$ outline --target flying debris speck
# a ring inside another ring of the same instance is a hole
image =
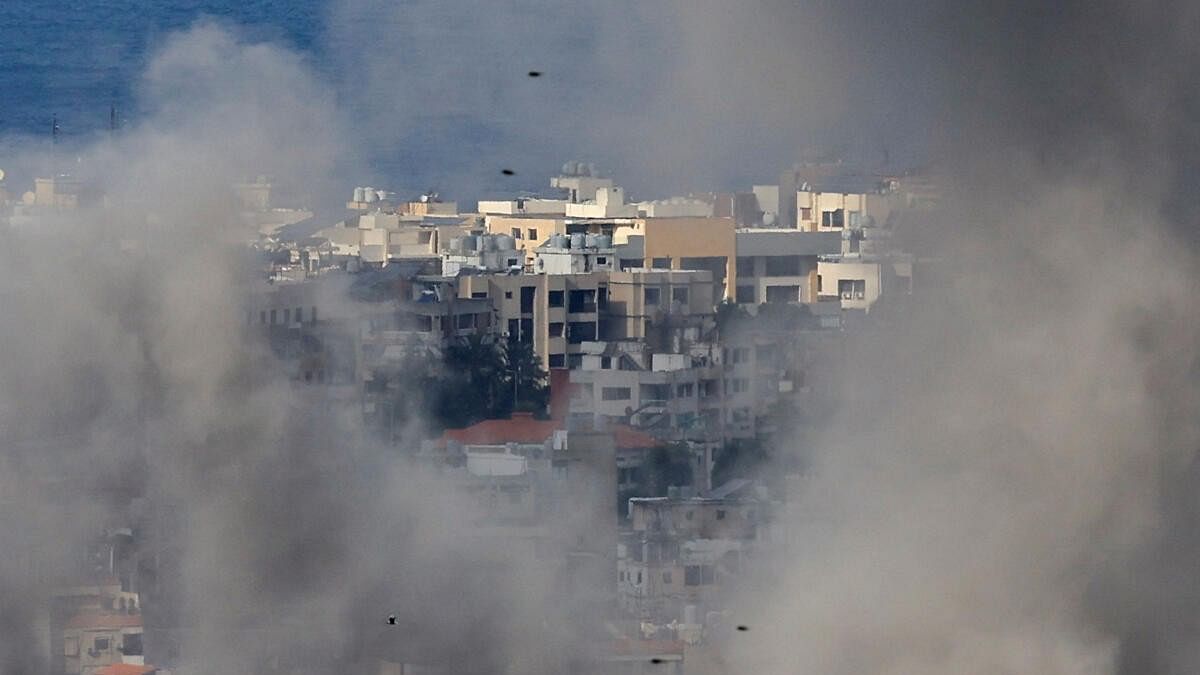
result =
[[[649,661],[653,664],[659,664],[663,663],[663,659],[656,657],[653,658]]]
[[[389,615],[387,619],[388,625],[396,625],[396,616],[394,615]]]
[[[510,169],[502,169],[501,173],[506,176],[511,176],[516,175],[514,171]]]
[[[745,625],[739,625],[735,628],[739,631],[748,631],[749,627]]]
[[[534,78],[540,77],[542,75],[541,71],[531,70],[528,74],[529,77]]]

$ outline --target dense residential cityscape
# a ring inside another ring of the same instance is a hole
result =
[[[927,173],[855,173],[841,163],[798,165],[752,190],[635,201],[591,164],[571,161],[541,194],[480,201],[474,210],[432,193],[412,196],[355,186],[338,221],[324,222],[310,210],[276,203],[273,182],[265,175],[228,187],[232,219],[212,234],[241,255],[239,331],[270,346],[261,363],[288,382],[300,403],[349,416],[334,445],[377,444],[435,479],[466,505],[453,526],[562,590],[566,619],[587,649],[560,662],[587,673],[721,673],[712,637],[747,629],[729,601],[755,558],[787,538],[772,518],[804,480],[803,442],[835,410],[846,342],[919,293],[935,259],[903,245],[937,213],[938,183]],[[37,644],[57,675],[125,675],[174,672],[183,624],[170,585],[183,568],[161,518],[145,509],[153,491],[131,480],[116,486],[114,516],[94,530],[70,577],[57,580],[50,604],[37,608]],[[81,211],[118,208],[86,182],[62,173],[37,179],[31,191],[4,185],[4,226],[30,232]],[[441,662],[427,651],[368,639],[358,654],[272,655],[254,672],[324,672],[335,655],[363,673],[461,673],[461,663]],[[147,241],[124,240],[111,253],[135,265],[155,247]],[[379,614],[375,630],[397,625],[397,616]]]

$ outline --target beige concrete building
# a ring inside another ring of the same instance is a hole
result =
[[[608,296],[604,335],[605,340],[649,340],[658,350],[679,349],[681,341],[695,341],[700,339],[714,317],[717,292],[712,273],[706,270],[643,269],[610,272],[608,276]]]
[[[779,229],[737,229],[736,291],[734,298],[738,304],[755,305],[767,302],[811,303],[817,301],[817,268],[819,256],[839,253],[841,245],[841,235],[837,232],[820,232]]]
[[[822,192],[801,190],[796,192],[796,211],[797,229],[808,231],[839,231],[846,228],[855,229],[877,225],[881,226],[887,222],[892,208],[892,198],[887,194]]]
[[[734,297],[737,280],[735,264],[738,249],[733,218],[717,217],[682,217],[678,218],[638,218],[628,225],[617,226],[614,235],[614,244],[627,244],[631,238],[642,237],[644,256],[643,266],[648,268],[682,270],[707,270],[712,273],[714,284],[721,289],[721,297]]]
[[[107,598],[104,606],[85,608],[68,620],[63,629],[64,672],[70,675],[93,675],[106,666],[125,663],[139,665],[143,663],[143,624],[136,594],[120,594],[115,597]]]
[[[504,275],[498,274],[462,276],[457,279],[459,298],[491,299],[494,314],[496,331],[519,340],[531,342],[545,369],[569,367],[582,359],[581,344],[598,339],[600,328],[600,314],[607,302],[607,279],[605,273],[595,272],[583,274],[545,275]]]

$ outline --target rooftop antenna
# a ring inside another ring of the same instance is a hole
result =
[[[110,118],[109,122],[110,128],[110,132],[116,133],[117,125],[117,113],[116,108],[114,103],[110,107]]]
[[[52,114],[52,140],[54,144],[57,144],[60,128],[56,114]]]

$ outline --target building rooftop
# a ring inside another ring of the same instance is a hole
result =
[[[141,627],[143,622],[141,614],[133,614],[104,611],[85,611],[77,614],[67,621],[65,627],[69,629],[103,629],[120,628]]]
[[[542,444],[552,437],[555,431],[563,428],[562,422],[552,420],[537,420],[529,413],[514,413],[511,419],[497,419],[485,420],[463,429],[447,429],[438,444],[454,441],[464,445],[501,445],[507,443],[530,444]],[[623,426],[616,426],[612,430],[618,448],[641,448],[656,447],[661,444],[659,440],[648,434]]]
[[[95,671],[95,675],[149,675],[158,671],[156,667],[152,666],[120,663],[106,666]]]

